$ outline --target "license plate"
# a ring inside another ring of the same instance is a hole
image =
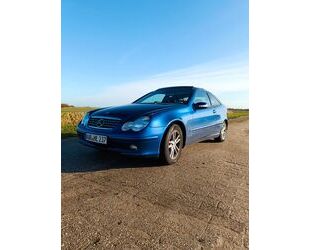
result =
[[[89,134],[85,134],[85,138],[86,140],[102,144],[107,144],[107,137],[105,136],[99,135]]]

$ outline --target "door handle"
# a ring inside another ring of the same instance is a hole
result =
[[[214,108],[213,113],[216,113],[216,110]]]

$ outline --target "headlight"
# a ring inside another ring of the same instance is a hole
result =
[[[87,125],[89,118],[89,113],[86,113],[83,118],[81,122],[82,125],[85,126]]]
[[[150,121],[150,117],[146,116],[142,116],[144,117],[141,117],[132,122],[126,122],[122,127],[122,131],[127,131],[131,129],[131,130],[136,132],[140,131],[146,127],[149,123]]]

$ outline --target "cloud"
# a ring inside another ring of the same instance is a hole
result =
[[[90,96],[77,100],[84,105],[101,106],[107,106],[124,104],[129,103],[141,96],[149,92],[162,87],[173,86],[183,86],[185,85],[201,87],[206,89],[212,92],[216,95],[229,107],[248,107],[248,63],[243,61],[234,62],[231,60],[219,60],[204,64],[196,65],[189,67],[162,73],[154,75],[138,81],[121,83],[116,85],[107,86],[98,94],[94,96]]]

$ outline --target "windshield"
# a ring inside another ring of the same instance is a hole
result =
[[[150,93],[140,98],[133,103],[146,104],[187,104],[189,100],[192,95],[192,88],[167,88],[165,89],[160,89]]]

